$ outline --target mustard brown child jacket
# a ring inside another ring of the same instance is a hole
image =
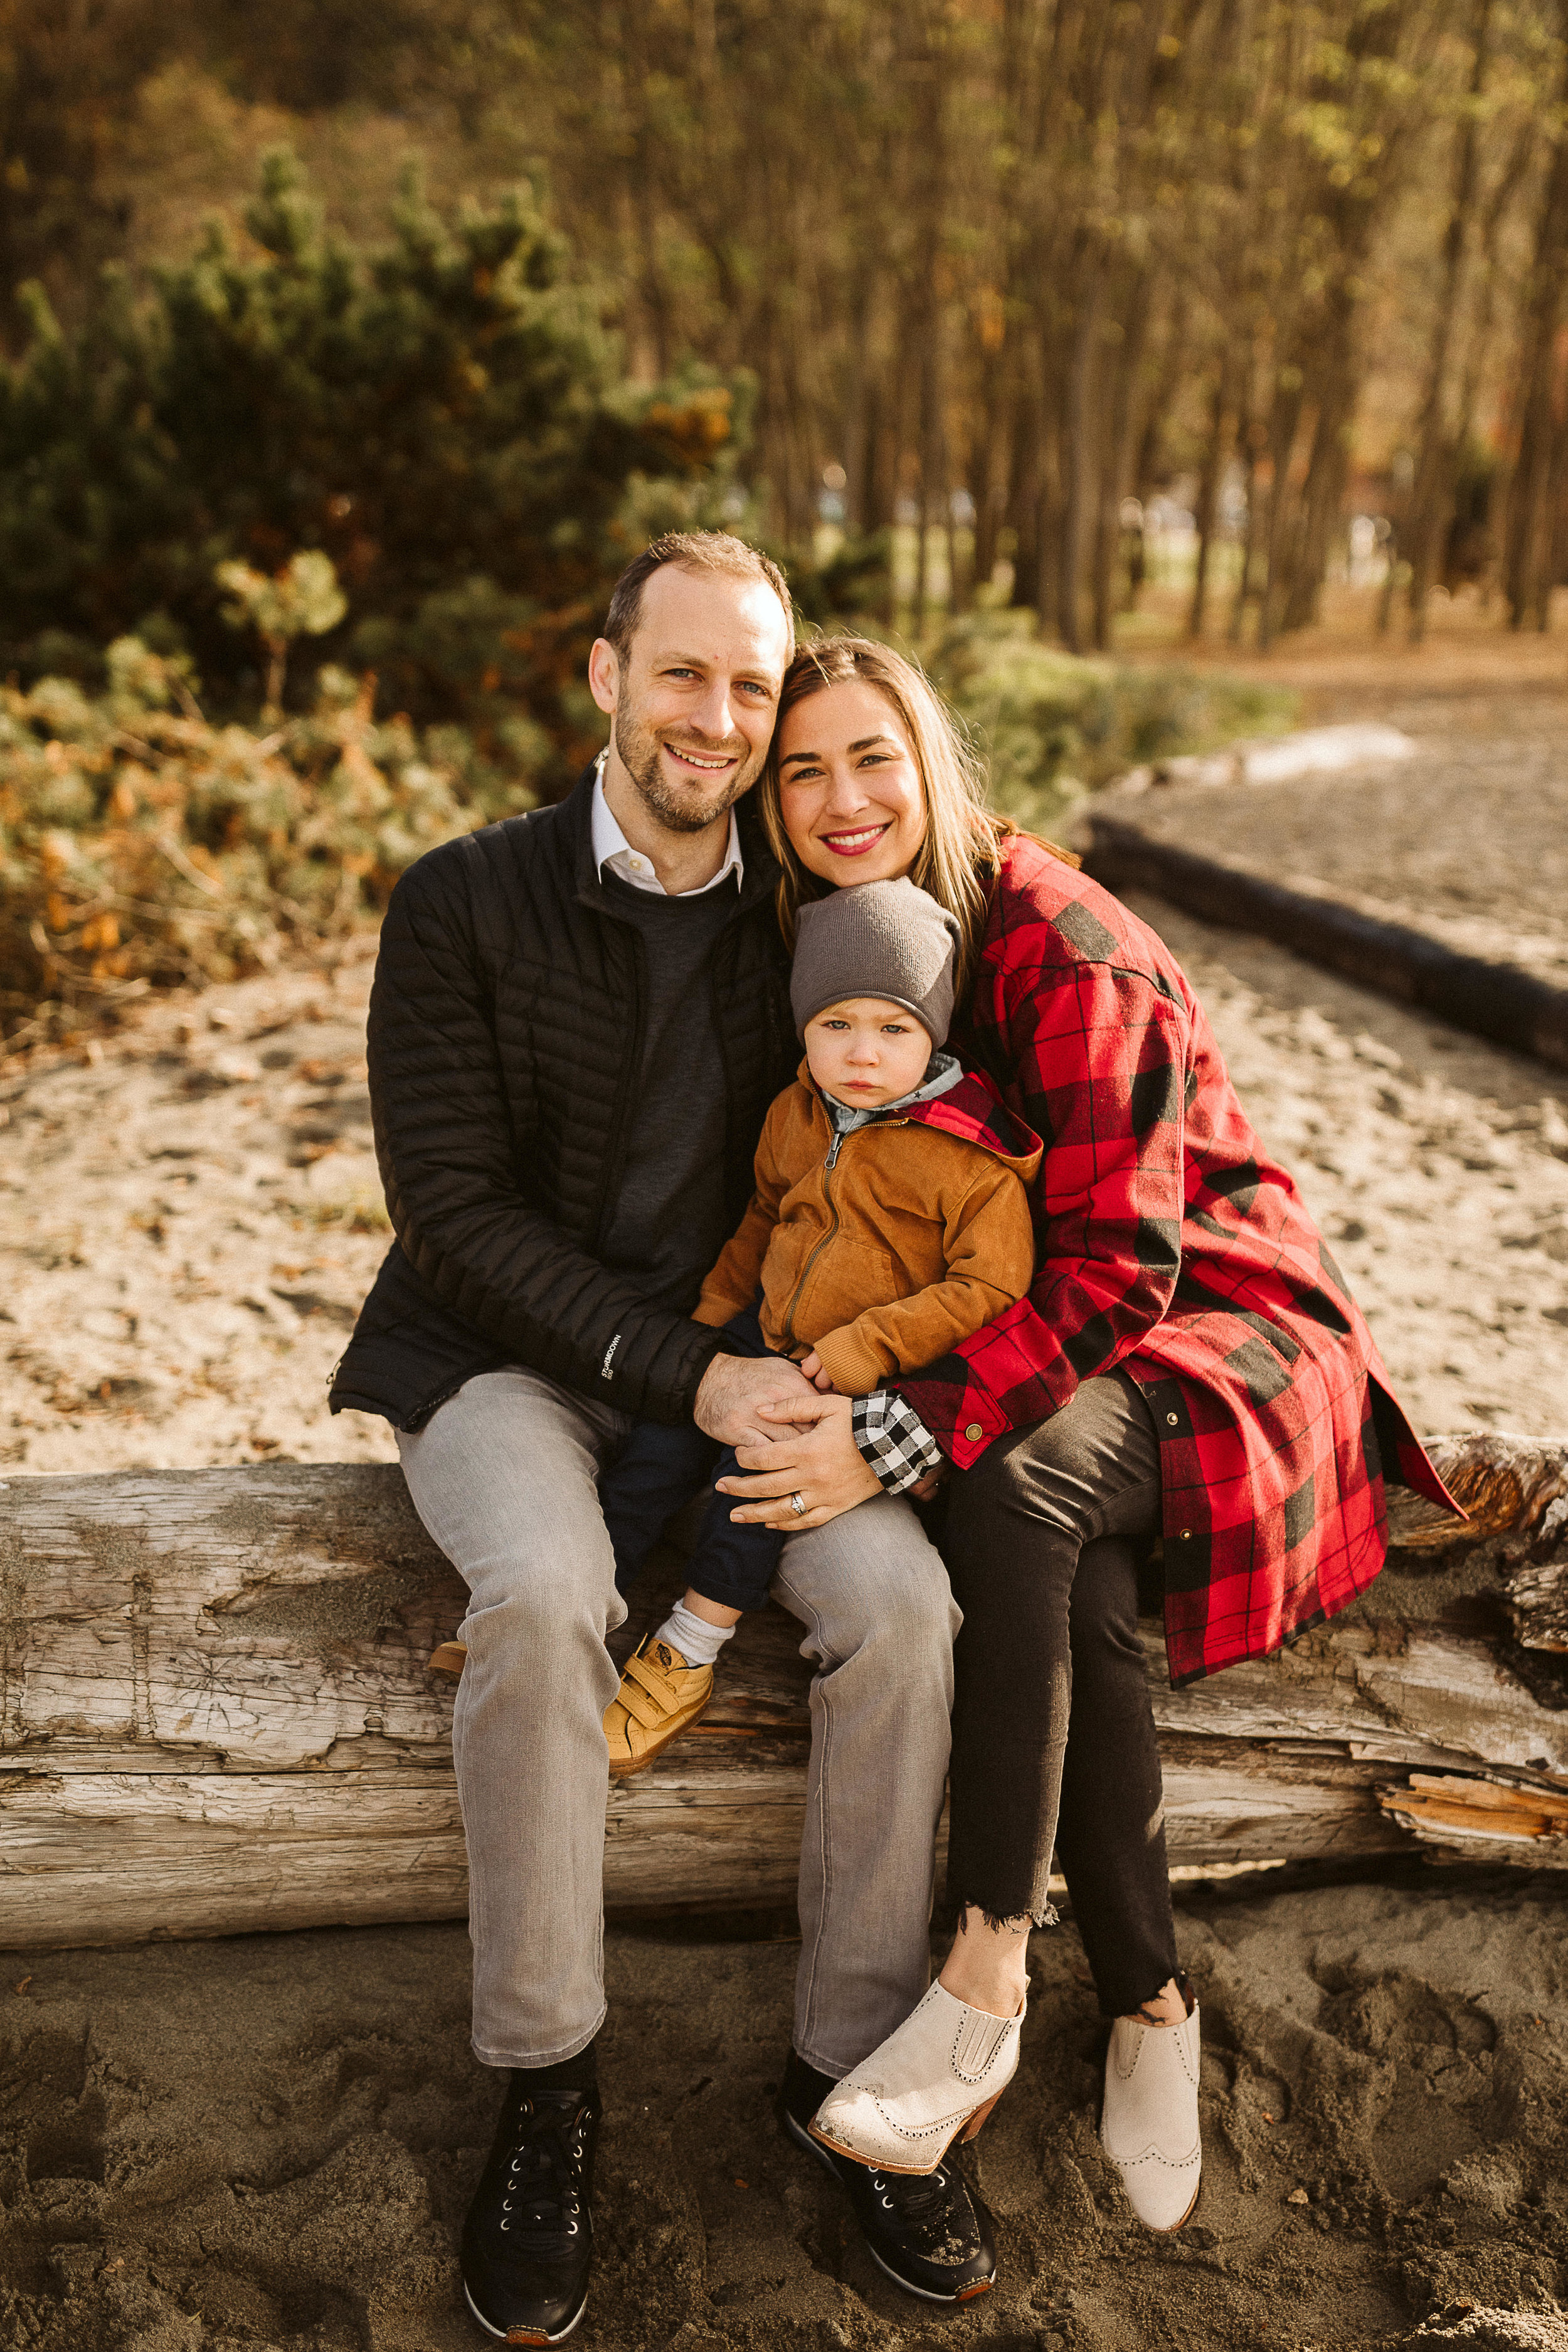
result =
[[[815,1349],[839,1394],[866,1394],[890,1375],[932,1363],[1026,1294],[1034,1273],[1034,1242],[1027,1189],[1041,1164],[1042,1142],[1003,1103],[987,1078],[968,1072],[948,1091],[839,1135],[803,1059],[796,1081],[773,1099],[755,1156],[755,1193],[739,1227],[703,1286],[695,1320],[721,1326],[762,1292],[761,1326],[770,1349],[797,1358]]]

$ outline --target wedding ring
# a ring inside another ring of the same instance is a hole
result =
[[[804,1516],[806,1508],[803,1496],[800,1492],[796,1490],[789,1498],[793,1511],[798,1516]]]

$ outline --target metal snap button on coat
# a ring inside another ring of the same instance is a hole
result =
[[[977,1423],[971,1423],[965,1429],[965,1435],[967,1442],[978,1442],[984,1435],[983,1426]]]
[[[1176,1412],[1173,1412],[1167,1414],[1166,1418],[1168,1425],[1177,1426],[1179,1423],[1179,1417]]]

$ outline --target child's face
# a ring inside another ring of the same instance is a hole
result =
[[[822,1089],[850,1108],[874,1109],[916,1089],[924,1078],[932,1053],[932,1040],[923,1025],[908,1011],[883,1000],[859,998],[831,1005],[805,1024],[805,1044],[810,1074]]]

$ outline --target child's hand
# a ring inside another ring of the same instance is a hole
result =
[[[834,1384],[831,1375],[825,1370],[815,1349],[801,1360],[800,1369],[805,1375],[823,1395],[834,1393]]]

